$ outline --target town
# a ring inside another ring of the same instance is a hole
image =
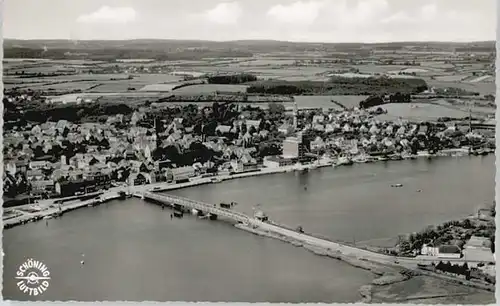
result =
[[[491,48],[482,46],[457,47],[445,55],[433,53],[442,46],[396,46],[373,46],[368,56],[363,48],[343,50],[351,55],[346,59],[340,49],[333,59],[269,59],[270,55],[231,52],[221,54],[231,59],[205,59],[207,50],[184,50],[184,56],[201,58],[178,61],[166,64],[162,59],[148,60],[102,59],[103,54],[86,54],[91,58],[83,61],[65,58],[78,55],[50,53],[48,61],[14,61],[5,63],[4,116],[4,229],[43,219],[46,227],[64,212],[134,195],[140,197],[152,192],[173,198],[168,191],[205,184],[219,184],[227,180],[292,172],[302,178],[320,168],[353,168],[370,163],[392,165],[409,160],[425,159],[430,163],[445,158],[482,159],[495,152],[495,96],[491,88],[493,69]],[[494,271],[495,210],[491,203],[473,203],[485,206],[466,218],[400,236],[396,246],[385,247],[318,238],[307,226],[290,229],[278,224],[260,208],[252,217],[260,222],[261,229],[238,223],[238,228],[263,236],[275,238],[297,245],[328,246],[327,250],[312,250],[315,254],[336,258],[378,274],[381,278],[372,282],[388,285],[408,279],[412,275],[428,275],[474,288],[491,291],[495,284]],[[248,218],[232,203],[219,206],[233,212],[239,219]],[[379,274],[367,261],[406,269],[387,268]],[[403,181],[385,185],[388,193],[406,186]],[[387,59],[385,48],[399,50],[401,58]],[[349,250],[352,254],[336,254],[329,243],[340,250]],[[16,56],[17,47],[10,47],[7,53]],[[368,301],[377,300],[377,293],[370,293]],[[460,74],[460,81],[449,79]],[[199,208],[206,204],[193,201]],[[304,50],[287,56],[296,57]],[[412,193],[426,193],[418,188]],[[306,184],[299,188],[315,188]]]
[[[74,121],[66,119],[44,122],[30,121],[25,125],[13,124],[4,136],[4,161],[5,167],[4,194],[11,199],[6,201],[6,206],[26,204],[30,201],[89,193],[109,189],[111,185],[122,184],[133,186],[163,182],[175,184],[205,176],[258,171],[267,168],[277,168],[296,165],[333,166],[380,161],[411,159],[423,154],[430,158],[437,155],[487,154],[494,152],[494,125],[471,117],[419,122],[410,122],[400,119],[384,121],[386,99],[379,97],[370,97],[357,107],[338,109],[316,109],[298,110],[296,106],[288,112],[281,103],[269,102],[266,109],[226,102],[203,107],[192,104],[174,107],[162,107],[151,104],[133,109],[124,104],[102,108],[105,120],[94,122],[79,118]],[[23,112],[23,106],[47,102],[34,100],[34,91],[7,92],[3,103],[13,105],[16,111]],[[71,117],[64,108],[55,108],[48,118]],[[363,107],[363,103],[371,103],[372,107]]]

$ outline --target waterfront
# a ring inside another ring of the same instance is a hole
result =
[[[423,159],[352,165],[345,167],[317,169],[306,174],[292,173],[269,175],[229,181],[214,185],[206,185],[191,189],[180,189],[170,193],[210,203],[229,202],[234,201],[238,203],[235,209],[251,215],[255,204],[261,204],[260,208],[268,214],[272,220],[291,226],[302,226],[305,231],[349,242],[395,237],[400,234],[418,231],[428,225],[438,224],[474,213],[477,209],[492,204],[494,197],[495,157],[491,155],[485,157],[435,158],[431,160]],[[391,184],[402,183],[403,188],[391,188]]]
[[[191,217],[180,220],[170,220],[168,210],[162,213],[160,207],[132,199],[125,202],[115,201],[99,207],[84,209],[66,215],[61,219],[50,220],[48,228],[44,222],[32,223],[5,231],[4,247],[5,251],[4,297],[9,298],[23,298],[12,278],[18,266],[28,257],[43,261],[52,273],[51,288],[44,294],[43,299],[108,300],[180,300],[300,302],[306,300],[312,302],[349,302],[359,300],[358,288],[374,279],[370,273],[337,261],[316,256],[302,249],[231,228],[229,224],[197,220]],[[208,202],[236,201],[238,210],[251,214],[253,204],[262,203],[262,208],[275,220],[289,225],[300,224],[305,230],[348,241],[352,238],[366,240],[388,237],[422,229],[426,224],[433,224],[471,214],[476,208],[491,203],[494,197],[494,156],[483,157],[445,158],[356,165],[348,167],[318,169],[306,174],[289,173],[241,179],[174,191],[173,193]],[[390,188],[392,183],[403,183],[403,188]],[[81,253],[85,253],[85,266],[80,266]]]

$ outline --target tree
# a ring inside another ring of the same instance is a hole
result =
[[[241,134],[245,135],[247,132],[247,126],[246,124],[242,124],[241,127]]]
[[[472,227],[471,221],[469,219],[465,219],[464,221],[463,219],[462,226],[463,227],[466,229],[471,229]]]
[[[469,269],[469,268],[466,262],[462,265],[462,268],[461,266],[464,276],[465,274]]]
[[[409,242],[405,240],[403,240],[402,242],[401,240],[399,247],[402,252],[405,253],[411,250],[411,246]]]
[[[436,268],[437,270],[444,271],[445,267],[444,263],[441,261],[439,261],[440,262],[436,265],[435,269]]]
[[[282,103],[270,102],[268,105],[268,110],[271,116],[275,118],[277,117],[280,118],[284,115],[286,110],[284,105]]]

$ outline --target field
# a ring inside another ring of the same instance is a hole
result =
[[[213,95],[217,92],[230,93],[244,93],[251,84],[227,85],[203,84],[174,88],[186,82],[206,82],[205,74],[246,73],[254,74],[263,85],[269,82],[284,82],[285,86],[311,82],[321,89],[324,83],[329,90],[309,90],[286,93],[290,95],[298,94],[309,95],[295,97],[300,108],[336,108],[341,106],[331,102],[332,99],[349,108],[358,106],[360,101],[366,98],[368,94],[381,94],[385,92],[404,91],[408,89],[397,85],[392,86],[366,85],[337,82],[332,83],[329,76],[340,75],[347,78],[384,75],[390,78],[422,78],[430,87],[441,88],[459,88],[484,95],[495,94],[495,79],[489,63],[485,61],[468,61],[447,62],[438,58],[450,57],[453,53],[433,54],[429,53],[407,52],[390,53],[396,62],[389,64],[381,62],[390,57],[385,53],[375,53],[369,59],[349,60],[349,52],[336,51],[329,53],[319,51],[309,52],[263,52],[247,57],[209,57],[191,60],[151,60],[147,58],[125,59],[107,62],[87,60],[4,60],[4,69],[7,74],[4,79],[6,89],[16,87],[48,91],[52,89],[53,95],[67,93],[77,89],[83,93],[101,94],[110,99],[110,94],[127,96],[131,93],[145,94],[149,93],[202,96]],[[450,116],[463,117],[463,107],[439,105],[409,107],[387,105],[390,113],[385,116],[416,118]],[[479,107],[475,106],[473,112],[491,115],[495,110],[490,106]],[[19,75],[23,70],[25,74],[41,73],[50,75],[43,77],[23,78]],[[57,76],[49,74],[63,72],[74,74]],[[183,81],[186,75],[194,77],[193,81]],[[417,65],[403,65],[407,61],[415,61]],[[89,70],[106,73],[85,73]],[[353,95],[351,96],[326,96],[328,95]],[[413,75],[400,75],[400,72]],[[272,90],[264,93],[273,94]]]
[[[378,116],[380,120],[393,120],[399,118],[415,121],[435,120],[441,117],[458,118],[463,118],[468,116],[468,112],[439,105],[423,103],[390,103],[381,106],[382,109],[387,110],[387,114],[383,114]]]
[[[496,86],[494,82],[478,82],[474,83],[462,82],[450,82],[428,79],[424,78],[429,85],[433,87],[440,88],[458,88],[473,92],[477,92],[481,95],[485,95],[490,94],[495,95],[496,91]]]
[[[382,286],[374,286],[374,291],[372,295],[372,303],[394,303],[431,304],[495,304],[495,293],[453,284],[437,279],[429,277],[418,276],[403,282]],[[441,296],[438,298],[430,298],[433,296]]]
[[[294,96],[295,101],[296,101],[299,108],[327,108],[341,109],[341,107],[332,101],[332,100],[337,102],[348,108],[359,107],[359,102],[360,102],[369,96]]]
[[[194,85],[182,87],[172,91],[173,94],[180,95],[193,95],[214,94],[218,91],[226,93],[246,93],[247,85],[225,85],[203,84],[199,85]]]
[[[148,91],[165,92],[169,92],[179,84],[148,84],[150,85],[145,85],[145,86],[139,89],[139,91]]]

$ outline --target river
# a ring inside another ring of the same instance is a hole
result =
[[[44,222],[32,223],[4,231],[4,299],[36,299],[26,297],[16,288],[15,271],[26,259],[31,258],[44,262],[51,272],[50,287],[38,300],[79,300],[84,301],[107,300],[195,301],[300,302],[353,302],[359,300],[358,288],[374,278],[370,273],[338,261],[317,256],[305,250],[275,240],[267,239],[238,230],[223,222],[199,220],[187,215],[184,219],[170,219],[170,211],[137,199],[114,201],[98,207],[81,209],[67,214],[61,219],[50,220],[47,227]],[[251,214],[256,203],[274,220],[292,226],[300,225],[307,231],[346,241],[358,241],[392,237],[421,229],[425,226],[469,215],[478,208],[492,203],[494,196],[494,156],[481,157],[444,158],[356,165],[350,167],[317,169],[307,174],[289,173],[247,178],[174,191],[173,193],[208,202],[236,201],[238,210]],[[402,183],[402,188],[390,188],[393,183]]]

